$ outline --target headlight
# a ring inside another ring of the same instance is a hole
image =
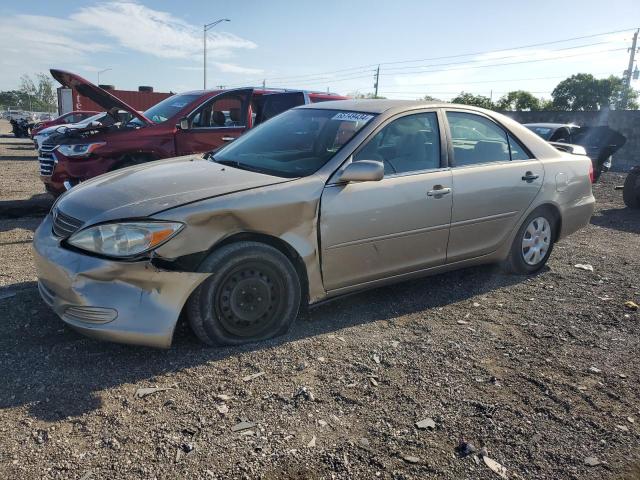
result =
[[[89,155],[95,150],[106,144],[106,142],[97,142],[93,143],[84,144],[64,145],[60,145],[57,150],[63,155],[69,157],[84,157]]]
[[[176,222],[124,222],[99,225],[82,230],[74,234],[69,238],[68,243],[78,248],[103,255],[115,257],[131,257],[149,251],[167,241],[179,232],[184,225]]]

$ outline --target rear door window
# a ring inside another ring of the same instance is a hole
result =
[[[507,133],[499,126],[490,120],[482,116],[469,113],[447,111],[446,114],[449,125],[454,153],[454,166],[458,167],[488,163],[510,161],[511,157]]]
[[[283,112],[300,105],[304,105],[306,101],[304,92],[286,92],[288,93],[276,94],[267,94],[263,95],[256,100],[256,116],[254,121],[254,125],[259,124]]]

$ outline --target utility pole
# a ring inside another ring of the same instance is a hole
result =
[[[375,79],[374,88],[375,89],[374,98],[378,98],[378,89],[379,81],[380,65],[378,65],[375,75]]]
[[[222,22],[230,22],[229,19],[224,18],[207,24],[203,24],[203,46],[204,46],[203,50],[204,54],[203,59],[203,89],[206,90],[207,80],[207,31]]]
[[[262,88],[265,89],[266,87],[266,79],[263,79],[262,84]]]
[[[623,110],[627,108],[628,100],[628,92],[630,87],[631,79],[633,75],[634,66],[635,60],[635,55],[637,48],[637,41],[640,28],[634,34],[631,47],[629,50],[630,54],[628,67],[623,75],[623,79],[625,88],[623,92],[622,105]]]

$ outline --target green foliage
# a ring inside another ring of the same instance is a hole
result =
[[[496,109],[508,111],[538,111],[542,109],[541,107],[543,100],[539,99],[529,92],[522,90],[510,91],[507,95],[500,98],[496,103]]]
[[[347,94],[348,97],[355,99],[385,99],[386,97],[381,96],[377,96],[372,92],[366,93],[366,94],[359,91],[358,89]]]
[[[617,109],[638,109],[637,101],[638,95],[636,91],[626,87],[622,79],[615,76],[597,80],[592,74],[579,73],[571,76],[558,84],[552,93],[554,109],[571,111],[586,110],[598,110],[610,106]],[[624,101],[625,93],[628,100]]]
[[[484,108],[489,109],[493,109],[494,105],[490,98],[485,96],[480,95],[476,95],[469,93],[461,92],[459,95],[451,100],[451,103],[470,105]]]
[[[33,80],[29,75],[23,75],[20,80],[20,86],[18,90],[4,91],[0,91],[0,105],[7,107],[16,107],[24,110],[54,112],[57,108],[57,97],[54,82],[47,74],[38,73]]]

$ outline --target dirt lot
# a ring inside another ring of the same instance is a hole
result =
[[[0,479],[251,478],[396,478],[499,479],[479,455],[480,451],[507,468],[507,478],[538,479],[640,479],[640,357],[640,312],[625,308],[625,301],[640,303],[640,214],[624,209],[620,193],[612,189],[623,177],[609,173],[596,188],[598,209],[589,227],[558,244],[545,271],[532,278],[504,275],[493,267],[475,268],[384,288],[342,299],[305,313],[287,336],[266,343],[231,349],[203,348],[186,328],[179,329],[171,349],[163,351],[109,344],[83,338],[62,324],[38,298],[29,244],[40,217],[0,218],[0,379]],[[42,191],[36,177],[37,167],[27,142],[1,137],[2,201],[26,201]],[[466,456],[455,450],[462,438],[474,445]],[[137,389],[156,386],[163,389],[138,399]],[[433,428],[418,429],[415,422],[431,418]],[[574,268],[577,264],[592,264],[594,272]],[[233,428],[243,421],[250,422],[238,431]]]

